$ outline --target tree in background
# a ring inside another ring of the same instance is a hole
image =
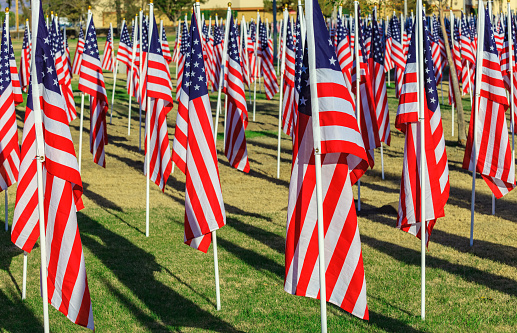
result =
[[[154,3],[156,9],[165,14],[167,18],[173,22],[175,22],[180,16],[186,12],[191,10],[192,6],[195,2],[195,0],[155,0]],[[206,0],[200,0],[201,5],[206,2]]]

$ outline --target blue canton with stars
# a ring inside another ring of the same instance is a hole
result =
[[[267,34],[266,25],[262,22],[260,22],[259,25],[259,40],[261,49],[263,53],[267,52],[269,50],[268,45],[268,38]]]
[[[286,33],[287,35],[286,44],[286,48],[292,51],[294,51],[293,38],[293,36],[291,28],[290,20],[288,17]]]
[[[56,24],[55,19],[54,19],[51,24],[50,34],[51,42],[51,54],[54,59],[59,52],[61,52],[60,47],[60,43],[59,36],[56,30]]]
[[[3,36],[2,42],[4,46],[8,46],[9,50],[9,54],[7,55],[8,59],[14,60],[15,59],[14,54],[14,52],[11,40],[9,35],[9,39],[7,39],[7,34],[4,33]],[[9,29],[8,28],[7,24],[9,23],[4,21],[4,32],[8,30],[5,29]],[[1,48],[4,49],[4,47]]]
[[[166,27],[162,26],[162,30],[161,34],[162,32],[161,40],[163,41],[167,41],[167,37],[166,35],[165,28]]]
[[[11,82],[10,63],[9,65],[10,53],[7,47],[1,47],[0,54],[0,95],[4,92]],[[3,46],[8,45],[9,42],[7,38],[7,33],[5,33],[5,22],[4,25],[4,32],[2,38],[2,42]]]
[[[462,12],[461,19],[461,31],[462,35],[465,35],[470,40],[472,40],[470,32],[470,27],[469,29],[467,21]]]
[[[491,23],[489,18],[489,14],[487,9],[485,7],[485,23],[484,40],[483,51],[485,52],[489,52],[497,56],[498,56],[498,53],[494,37],[494,35]]]
[[[229,26],[229,30],[228,51],[228,56],[238,64],[240,65],[239,48],[238,50],[237,33],[236,28],[234,22],[233,17],[230,18]]]
[[[93,20],[91,20],[89,25],[87,31],[85,38],[84,53],[98,60],[100,60],[97,42],[97,38],[96,31]]]
[[[108,34],[106,40],[107,42],[111,42],[112,37],[111,36],[111,29],[108,29]]]
[[[397,16],[392,17],[391,32],[392,37],[396,42],[401,43],[401,42],[400,21],[398,20]]]
[[[316,67],[318,69],[324,68],[339,71],[342,76],[340,67],[334,47],[334,44],[330,37],[328,30],[326,28],[325,22],[319,4],[314,0],[314,16],[313,20],[315,45]]]
[[[370,56],[376,62],[384,66],[384,62],[385,44],[382,38],[382,34],[379,30],[377,21],[375,17],[373,17],[372,24],[372,40]]]
[[[145,16],[142,19],[142,52],[148,52],[148,33],[149,29],[148,28],[148,21]]]
[[[300,18],[300,12],[298,14],[295,31],[296,37],[296,41],[295,64],[295,88],[300,95],[301,91],[301,78],[302,72],[306,70],[306,68],[303,68],[303,54],[301,29]]]
[[[435,112],[439,106],[439,101],[436,86],[436,80],[435,80],[430,42],[430,37],[427,25],[423,22],[425,28],[423,33],[424,65],[424,84],[427,106],[430,111]],[[412,37],[409,46],[407,63],[416,64],[416,24],[414,24],[411,33]]]
[[[222,43],[222,34],[221,29],[219,26],[215,25],[211,28],[213,29],[214,41],[214,47]]]
[[[185,21],[182,28],[181,38],[180,53],[185,56],[190,57],[190,47],[189,42],[190,44],[190,38],[188,30],[188,23]],[[187,66],[187,64],[184,65]]]
[[[248,35],[249,35],[253,43],[255,43],[256,39],[256,27],[255,22],[251,21],[250,24]]]
[[[308,116],[312,116],[311,100],[310,93],[310,84],[309,75],[308,56],[307,43],[306,41],[304,52],[301,71],[300,82],[301,88],[298,105],[298,114],[304,114]],[[319,28],[324,28],[328,32],[325,25]]]
[[[188,49],[185,62],[184,76],[182,84],[182,88],[189,96],[189,100],[193,100],[204,95],[208,94],[204,64],[201,42],[200,35],[197,26],[196,16],[192,14],[192,18],[190,30],[190,37],[187,44],[187,49]]]
[[[82,39],[84,40],[84,35],[83,31],[82,24],[80,24],[79,33],[79,37],[77,38]]]
[[[155,19],[153,19],[153,24],[150,43],[150,53],[152,53],[163,57],[162,49],[161,44],[159,40],[157,24]]]
[[[125,44],[126,45],[131,48],[133,47],[132,41],[130,40],[128,31],[127,26],[128,25],[124,24],[120,38],[120,42]]]
[[[41,5],[40,3],[38,29],[32,32],[37,34],[37,38],[35,48],[35,57],[34,62],[36,67],[35,69],[38,83],[43,83],[45,89],[53,92],[57,94],[61,94],[54,63],[51,53],[51,41],[47,30]],[[27,107],[33,110],[32,93],[32,89],[29,89],[29,94],[27,100]],[[34,76],[31,75],[30,80],[32,85]]]
[[[26,26],[24,34],[23,45],[22,44],[22,49],[28,49],[29,47],[28,29],[28,27],[27,26]]]

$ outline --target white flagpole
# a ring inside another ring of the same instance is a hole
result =
[[[144,92],[142,76],[143,66],[143,38],[142,34],[143,30],[142,26],[144,18],[143,17],[143,12],[140,8],[139,17],[139,41],[140,45],[139,62],[139,93],[140,97],[139,110],[139,151],[141,151],[141,145],[142,123],[142,108],[144,95],[143,94]]]
[[[359,131],[361,131],[360,112],[360,70],[359,47],[360,47],[359,42],[359,34],[358,32],[360,28],[359,24],[358,9],[359,4],[358,1],[354,1],[354,23],[355,27],[354,32],[354,49],[356,64],[356,114],[358,125]],[[359,211],[361,210],[360,187],[360,178],[357,182],[358,189],[357,210]]]
[[[417,34],[416,39],[416,54],[418,70],[418,75],[417,79],[418,85],[418,100],[420,113],[419,118],[420,153],[420,201],[421,241],[421,319],[425,321],[425,258],[425,251],[427,232],[426,209],[426,169],[427,169],[425,151],[425,117],[424,98],[425,94],[424,81],[424,76],[423,25],[422,27],[423,18],[422,14],[423,10],[421,0],[417,0],[416,31]]]
[[[473,113],[474,121],[474,125],[472,151],[473,158],[471,159],[472,171],[472,182],[471,205],[471,219],[470,242],[470,246],[473,247],[474,218],[475,198],[475,185],[476,177],[477,153],[478,146],[477,142],[478,138],[477,130],[478,126],[478,114],[481,80],[481,75],[476,75],[475,94],[475,100]],[[485,19],[485,9],[482,0],[478,0],[478,23],[477,27],[478,43],[476,58],[476,73],[481,73],[482,68],[484,39]]]
[[[33,42],[32,55],[31,59],[33,66],[31,66],[32,76],[33,80],[32,85],[33,110],[35,119],[36,147],[37,173],[38,201],[39,230],[40,234],[41,270],[41,290],[43,307],[44,327],[44,332],[49,333],[49,327],[48,299],[47,278],[47,259],[45,225],[44,203],[43,173],[42,166],[45,159],[44,142],[42,119],[43,117],[39,101],[39,87],[36,70],[35,61],[37,42],[37,31],[33,36]],[[39,0],[34,0],[31,2],[32,20],[32,26],[37,28],[39,22],[40,4]]]
[[[454,117],[455,105],[454,101],[455,97],[453,92],[453,96],[454,98],[451,107],[452,107],[451,112],[451,129],[452,135],[454,138]],[[451,9],[450,12],[450,31],[453,32],[454,30],[454,15]],[[452,50],[454,53],[454,36],[452,32],[451,34],[451,45],[453,45],[453,50]],[[451,90],[451,87],[448,88]],[[452,84],[452,79],[451,82]]]
[[[250,67],[248,53],[247,32],[246,23],[244,15],[242,15],[241,26],[241,40],[245,42],[241,42],[241,46],[242,52],[241,52],[243,59],[245,56],[247,60],[245,62],[243,61],[246,65],[247,78],[248,84],[250,81]],[[251,93],[250,88],[248,85],[249,96],[251,102]],[[242,47],[242,44],[244,44],[244,47]]]
[[[111,108],[110,117],[110,124],[112,124],[112,116],[114,104],[114,99],[116,83],[116,80],[118,68],[118,61],[115,57],[114,48],[114,37],[113,32],[112,25],[110,22],[110,31],[112,38],[112,45],[113,43],[112,52],[112,58],[115,62],[115,66],[113,74],[114,78],[112,94]],[[125,20],[124,18],[122,25],[122,28],[125,24]]]
[[[81,173],[82,157],[82,151],[83,135],[84,113],[84,105],[85,93],[81,91],[81,98],[80,119],[79,140],[78,165],[78,169],[80,174]],[[89,25],[91,17],[91,6],[89,6],[88,13],[86,29],[85,34],[85,39],[88,32]]]
[[[324,227],[323,200],[321,157],[321,136],[319,122],[319,103],[317,91],[316,59],[315,48],[314,20],[313,19],[313,5],[312,1],[306,1],[305,6],[306,14],[308,18],[306,22],[307,32],[309,70],[309,77],[311,92],[312,122],[314,144],[315,158],[316,189],[317,209],[318,251],[319,256],[318,260],[319,266],[320,302],[321,332],[327,333],[326,292],[325,264]],[[357,9],[357,2],[355,2],[356,6]]]
[[[22,300],[25,300],[26,298],[26,290],[27,272],[27,256],[29,254],[25,251],[24,250],[23,265],[22,286]]]
[[[225,33],[223,43],[223,50],[221,64],[221,68],[219,77],[218,94],[216,110],[216,118],[214,128],[214,141],[216,145],[217,140],[217,136],[219,119],[219,115],[221,111],[221,98],[222,86],[224,82],[224,75],[227,57],[227,52],[229,32],[229,21],[231,17],[231,3],[228,3],[227,15],[225,29]]]
[[[146,237],[149,237],[149,233],[150,195],[150,154],[150,125],[151,112],[150,105],[151,101],[149,95],[147,98],[147,110],[145,118],[146,144],[145,164],[146,176]],[[150,43],[152,35],[154,28],[154,17],[153,13],[154,7],[153,0],[150,0],[149,19],[149,29],[147,45],[150,49]],[[148,71],[149,54],[146,58],[146,75]]]
[[[181,48],[181,41],[182,35],[181,37],[182,30],[181,19],[179,19],[178,28],[177,26],[178,50],[175,52],[179,52],[179,48]],[[176,84],[177,86],[178,74],[178,62],[179,56],[176,56],[175,66],[175,70]]]
[[[8,229],[8,188],[6,188],[5,193],[5,230],[7,233]]]
[[[129,97],[128,122],[128,136],[130,135],[131,123],[131,115],[132,95],[134,90],[133,71],[134,64],[134,60],[136,56],[136,33],[137,29],[135,28],[135,24],[137,24],[137,21],[138,15],[139,14],[135,15],[135,19],[133,21],[133,29],[132,44],[133,42],[132,53],[130,71],[128,79],[129,81],[129,90],[130,88]]]
[[[510,63],[509,67],[510,75],[510,106],[511,122],[512,144],[512,163],[515,163],[515,136],[514,132],[515,126],[514,119],[515,113],[514,109],[515,107],[513,99],[514,90],[513,79],[514,74],[513,73],[513,61],[515,61],[514,56],[514,52],[510,51],[513,49],[513,39],[511,26],[512,18],[510,3],[510,0],[507,0],[507,16],[508,36],[510,55]]]
[[[280,85],[279,105],[278,128],[278,135],[277,158],[277,180],[280,176],[280,161],[281,147],[282,121],[283,85],[284,81],[285,61],[286,43],[287,35],[286,37],[287,32],[288,16],[287,7],[283,10],[282,31],[282,48],[280,74],[281,78]]]
[[[259,80],[259,60],[257,52],[258,41],[259,37],[259,25],[260,17],[259,10],[257,10],[257,18],[255,26],[255,36],[254,51],[255,65],[255,69],[256,77],[254,74],[254,82],[253,103],[253,121],[255,121],[256,105],[256,96],[257,84],[257,80]]]

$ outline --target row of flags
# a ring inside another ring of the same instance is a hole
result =
[[[339,15],[335,25],[326,23],[318,3],[313,0],[313,17],[306,17],[300,9],[296,22],[285,19],[280,52],[285,60],[284,85],[279,88],[273,60],[272,41],[267,24],[259,20],[237,24],[229,14],[226,23],[206,24],[194,14],[190,25],[185,21],[180,24],[174,48],[170,51],[163,27],[159,30],[153,16],[134,20],[132,34],[123,21],[118,52],[115,57],[111,28],[101,61],[94,22],[89,18],[84,34],[81,27],[74,60],[70,65],[67,43],[59,32],[56,19],[46,26],[40,5],[33,40],[27,24],[24,38],[19,79],[9,36],[4,27],[0,64],[0,91],[2,119],[0,186],[4,189],[18,181],[12,241],[27,252],[31,251],[39,235],[37,172],[37,158],[44,158],[43,168],[46,228],[47,232],[49,302],[75,323],[93,329],[93,317],[76,214],[82,207],[82,182],[69,127],[77,116],[71,85],[72,74],[79,75],[79,91],[89,96],[91,117],[90,148],[96,163],[106,168],[105,147],[108,142],[106,117],[108,106],[103,70],[114,70],[116,62],[126,64],[129,91],[147,114],[149,130],[145,174],[163,190],[174,164],[186,175],[184,243],[206,253],[216,232],[226,223],[218,166],[209,90],[221,89],[227,97],[224,152],[230,164],[238,170],[249,172],[245,132],[248,122],[245,88],[262,76],[267,98],[272,99],[281,88],[284,95],[281,117],[283,131],[292,137],[293,151],[287,222],[284,290],[292,294],[320,298],[319,258],[325,258],[325,294],[328,301],[360,318],[368,319],[365,276],[352,187],[374,163],[373,150],[391,141],[385,73],[394,67],[399,104],[394,126],[405,134],[404,159],[397,227],[427,241],[437,219],[443,216],[449,193],[448,165],[437,88],[443,76],[445,44],[436,16],[424,20],[423,50],[418,53],[414,19],[400,20],[395,16],[386,24],[380,24],[375,13],[370,20],[363,20],[358,10],[354,23]],[[508,28],[501,19],[494,29],[487,11],[480,19],[483,36],[482,52],[478,52],[475,22],[464,17],[448,21],[451,47],[463,89],[480,91],[473,100],[473,112],[463,167],[480,173],[498,198],[515,188],[515,172],[504,114],[509,104],[505,92],[517,79],[510,80],[508,62],[517,71],[507,37],[498,38],[499,31],[516,30],[515,19]],[[18,146],[14,105],[22,101],[21,88],[28,89],[28,97],[21,151]],[[166,120],[176,98],[178,102],[175,136],[171,151]],[[42,110],[44,153],[36,149],[37,113]],[[178,86],[174,97],[169,65],[173,60],[178,63]],[[419,100],[418,66],[424,62],[424,102]],[[317,223],[323,224],[325,242],[324,253],[318,253]],[[421,217],[421,182],[425,184],[425,222]],[[318,221],[319,198],[324,212],[322,221]],[[474,87],[476,71],[480,74],[480,87]],[[33,46],[36,59],[30,59]],[[321,180],[315,176],[321,167]]]

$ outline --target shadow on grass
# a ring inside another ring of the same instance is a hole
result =
[[[260,242],[281,254],[283,254],[285,250],[285,238],[278,235],[274,233],[254,226],[248,223],[245,223],[235,218],[227,217],[227,224],[231,227],[240,232]]]
[[[413,333],[423,332],[423,331],[416,329],[401,321],[384,315],[382,314],[371,311],[369,311],[370,318],[369,319],[369,326],[375,326],[387,332],[392,332],[396,333],[400,332]]]
[[[0,331],[5,332],[39,332],[43,331],[43,324],[39,319],[35,317],[32,311],[28,309],[22,300],[18,298],[11,300],[0,288],[0,305],[5,312],[0,321]]]
[[[133,314],[145,327],[152,331],[169,331],[169,326],[180,327],[188,327],[221,332],[237,332],[234,327],[209,313],[168,286],[157,280],[154,273],[162,270],[162,266],[157,263],[154,256],[135,245],[125,238],[107,229],[98,222],[79,212],[78,217],[79,221],[82,226],[81,233],[82,242],[108,269],[112,271],[120,282],[126,287],[154,314],[158,317],[162,324],[152,317],[107,282],[108,288],[112,289],[113,293]]]
[[[23,254],[23,251],[13,244],[11,240],[11,236],[10,232],[4,232],[4,221],[1,222],[0,239],[0,253],[3,253],[0,256],[0,270],[6,271],[18,292],[21,296],[21,289],[13,275],[10,268],[13,258]],[[19,270],[23,269],[20,265]],[[33,248],[37,248],[36,244]]]

